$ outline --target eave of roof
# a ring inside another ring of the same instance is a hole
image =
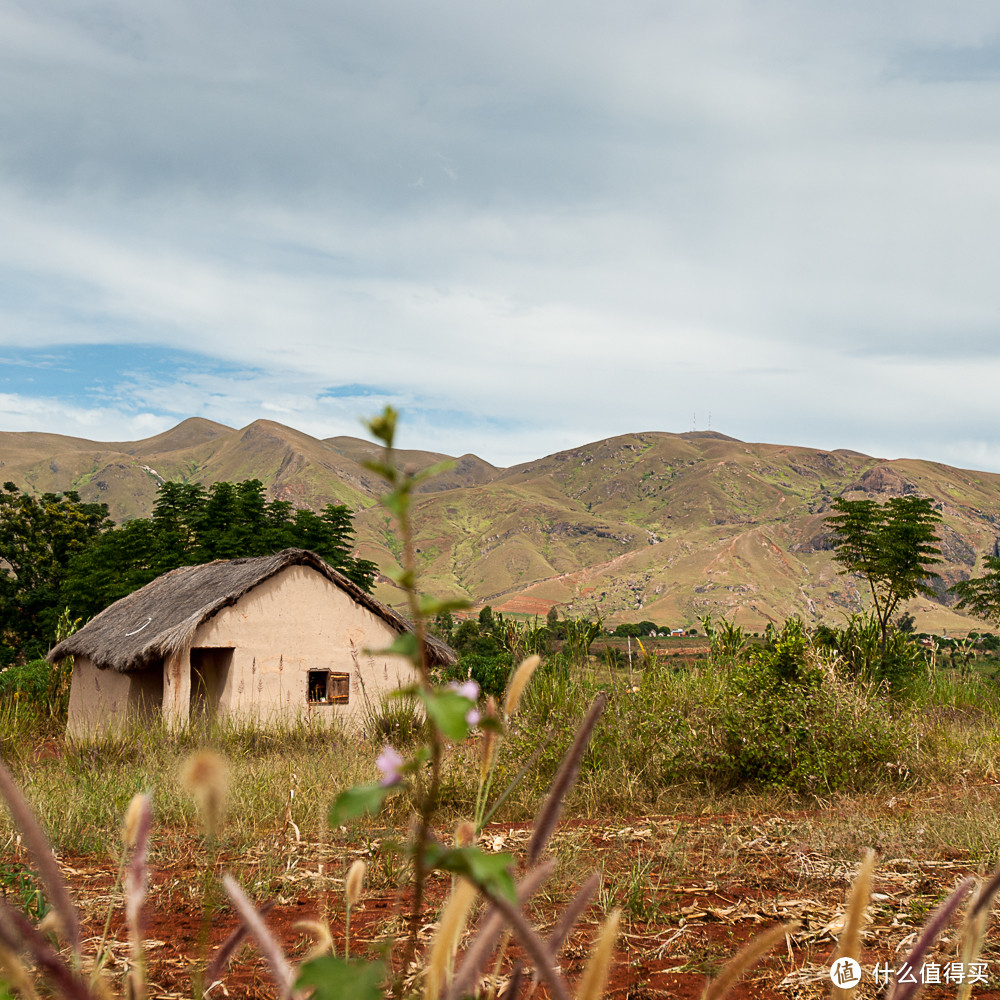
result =
[[[168,572],[104,610],[80,630],[51,649],[47,655],[50,663],[70,655],[87,657],[99,667],[125,672],[142,669],[162,660],[188,646],[198,628],[224,608],[234,604],[250,591],[290,566],[307,566],[322,574],[355,601],[388,623],[398,632],[413,630],[409,621],[365,591],[310,550],[288,549],[271,556],[223,561],[183,567]],[[428,637],[428,649],[433,663],[450,664],[457,660],[455,652],[439,640]]]

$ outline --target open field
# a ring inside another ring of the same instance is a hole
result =
[[[925,824],[941,825],[950,793],[942,787],[922,803],[907,799],[843,798],[820,807],[788,809],[766,798],[744,799],[733,812],[716,811],[725,804],[713,803],[700,813],[568,821],[550,848],[560,861],[554,884],[532,910],[537,924],[544,928],[588,871],[599,868],[605,876],[598,904],[589,912],[563,953],[563,968],[571,982],[579,978],[597,925],[607,909],[622,905],[625,916],[609,996],[617,998],[699,997],[704,985],[740,945],[771,924],[798,918],[803,927],[739,984],[735,997],[800,998],[828,996],[827,974],[848,889],[861,847],[873,837],[882,849],[864,954],[867,968],[901,961],[900,952],[936,905],[967,874],[987,874],[993,859],[976,851],[933,844]],[[401,930],[396,892],[400,861],[384,847],[385,831],[373,828],[358,836],[296,841],[292,830],[279,827],[257,840],[224,848],[217,867],[232,871],[259,901],[276,901],[268,919],[291,957],[302,958],[312,941],[293,924],[303,919],[327,919],[339,951],[343,946],[343,877],[351,861],[362,857],[369,863],[369,889],[352,918],[352,947],[361,953]],[[209,857],[193,830],[157,830],[146,930],[153,997],[190,997],[191,969],[198,962],[202,883]],[[66,851],[58,859],[85,916],[87,947],[96,950],[110,908],[111,976],[121,975],[129,953],[113,857]],[[247,945],[224,982],[230,996],[274,997],[263,960]],[[483,834],[487,847],[518,853],[529,836],[524,824],[494,823]],[[1000,996],[1000,941],[993,934],[984,953],[990,972],[989,988],[977,987],[977,997]],[[968,806],[989,813],[997,830],[997,786],[966,789]],[[212,920],[211,943],[216,947],[237,923],[225,905]],[[9,844],[4,853],[5,882],[24,860]],[[948,935],[933,958],[942,964],[953,958],[955,937]],[[432,882],[432,899],[440,903],[448,889],[442,875]],[[955,996],[953,987],[928,992],[926,996]],[[859,995],[875,996],[870,984]]]
[[[507,778],[540,746],[538,762],[484,830],[481,845],[522,858],[531,819],[589,698],[603,689],[609,702],[549,850],[557,869],[533,904],[534,920],[545,928],[592,869],[602,872],[602,887],[563,954],[562,966],[572,984],[581,973],[596,927],[608,909],[622,907],[623,923],[609,995],[618,998],[695,997],[743,942],[775,923],[797,917],[802,926],[743,980],[733,996],[797,998],[827,996],[827,974],[849,885],[867,846],[878,854],[863,966],[897,965],[927,916],[965,874],[987,875],[1000,860],[1000,702],[987,673],[943,671],[923,679],[905,700],[890,700],[871,688],[823,675],[808,706],[816,730],[830,729],[806,759],[804,745],[774,745],[748,762],[722,736],[734,670],[651,668],[632,677],[595,667],[570,679],[541,675],[533,681],[502,750],[497,775]],[[330,831],[326,820],[329,801],[348,785],[371,780],[381,742],[356,733],[225,731],[180,734],[138,730],[123,740],[87,746],[66,744],[56,731],[9,710],[3,718],[0,750],[45,827],[84,917],[87,952],[98,952],[110,912],[107,946],[111,979],[121,978],[129,958],[118,883],[121,817],[135,791],[150,791],[154,808],[152,883],[146,911],[151,996],[191,996],[192,968],[204,961],[203,912],[209,908],[211,948],[237,924],[217,885],[217,873],[231,870],[256,902],[275,901],[269,918],[292,957],[303,957],[312,940],[295,922],[319,918],[329,923],[339,950],[343,941],[343,878],[353,859],[368,861],[367,891],[351,922],[355,954],[399,935],[408,863],[391,848],[408,824],[409,804],[398,796],[377,819]],[[205,743],[217,749],[229,763],[229,804],[216,848],[206,841],[179,777],[183,760]],[[480,743],[474,738],[449,750],[439,834],[442,840],[473,809]],[[37,892],[24,846],[5,814],[0,821],[0,884],[6,899],[38,918],[47,905]],[[248,945],[211,996],[273,996],[264,963]],[[1000,996],[1000,937],[993,926],[987,935],[988,987],[976,986],[975,996]],[[955,931],[941,938],[933,962],[954,959]],[[760,706],[746,705],[738,725],[751,734]],[[431,878],[431,903],[444,900],[447,876]],[[955,985],[930,987],[925,996],[955,996]],[[501,980],[510,969],[510,955],[496,970]],[[846,714],[826,715],[835,699]],[[433,907],[421,940],[430,940]],[[869,977],[861,996],[877,995]]]

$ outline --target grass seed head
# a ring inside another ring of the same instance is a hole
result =
[[[37,929],[42,935],[51,933],[61,938],[65,936],[64,928],[61,920],[58,914],[55,910],[51,909],[41,918],[37,925]]]
[[[480,747],[480,784],[484,785],[488,778],[496,751],[497,741],[497,733],[492,729],[487,729],[483,735]],[[498,717],[498,707],[495,697],[491,694],[486,701],[485,714],[487,718],[494,719]]]
[[[138,792],[131,800],[123,820],[122,837],[125,848],[131,849],[135,847],[140,824],[143,814],[146,800],[146,796]]]
[[[364,879],[366,872],[366,863],[360,859],[353,862],[348,872],[345,882],[345,898],[348,906],[355,906],[362,896]]]
[[[607,985],[614,946],[617,939],[621,912],[621,908],[615,908],[608,917],[602,926],[590,955],[578,989],[577,1000],[601,1000]]]
[[[20,991],[21,995],[35,1000],[39,996],[34,988],[29,971],[14,951],[0,945],[0,971],[9,985]]]
[[[454,836],[454,845],[459,848],[471,846],[475,840],[475,825],[470,821],[464,820],[456,825]]]
[[[300,920],[293,923],[293,928],[310,934],[314,940],[314,944],[301,960],[302,964],[333,952],[333,939],[329,928],[324,922],[316,920]]]
[[[719,975],[708,983],[702,996],[702,1000],[719,1000],[727,994],[738,979],[758,961],[768,951],[801,926],[798,921],[792,921],[785,924],[772,927],[758,935],[740,950],[723,968]]]
[[[836,954],[838,958],[849,958],[856,961],[860,958],[861,938],[871,894],[871,886],[875,860],[874,850],[866,849],[857,875],[852,885],[843,929]],[[835,985],[832,991],[833,1000],[844,1000],[851,995],[852,991]]]
[[[183,766],[182,778],[184,786],[195,802],[202,816],[207,832],[211,837],[216,835],[224,812],[228,791],[228,768],[224,759],[212,750],[201,750],[189,757]]]
[[[437,930],[431,949],[425,980],[424,1000],[437,1000],[447,979],[452,959],[465,928],[469,913],[478,893],[477,886],[463,878],[459,878],[439,918]]]
[[[505,694],[504,709],[505,714],[508,718],[516,712],[525,689],[533,674],[541,662],[541,658],[537,654],[528,657],[521,662],[510,681]]]

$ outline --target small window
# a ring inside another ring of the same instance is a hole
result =
[[[328,687],[329,671],[323,670],[312,670],[308,672],[308,702],[312,704],[321,703],[326,703],[328,700]]]
[[[326,670],[309,670],[308,675],[308,703],[313,704],[348,704],[350,693],[350,675],[346,673],[339,673]]]

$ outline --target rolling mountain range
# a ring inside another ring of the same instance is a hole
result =
[[[921,630],[962,632],[979,623],[948,608],[947,585],[976,573],[984,553],[1000,551],[1000,475],[961,470],[928,461],[876,459],[856,452],[746,443],[716,432],[669,433],[651,432],[613,437],[509,468],[498,468],[471,454],[454,459],[452,468],[423,483],[413,505],[417,547],[425,589],[440,596],[459,596],[509,612],[544,615],[553,604],[566,614],[599,614],[611,622],[649,619],[661,624],[691,626],[708,611],[754,629],[792,614],[836,624],[865,604],[863,581],[838,574],[824,518],[834,497],[929,495],[942,512],[939,600],[920,598],[909,605]],[[84,499],[105,502],[116,520],[149,514],[162,480],[211,482],[260,478],[274,498],[317,509],[329,502],[345,503],[356,512],[357,550],[386,571],[398,564],[399,545],[388,514],[378,504],[382,481],[360,464],[378,453],[377,445],[350,437],[319,439],[264,419],[238,430],[194,417],[161,434],[141,441],[107,443],[44,433],[0,433],[0,477],[34,493],[76,489]],[[448,457],[435,452],[403,451],[400,460],[417,470]],[[381,599],[398,605],[401,596],[384,577],[375,591]]]

